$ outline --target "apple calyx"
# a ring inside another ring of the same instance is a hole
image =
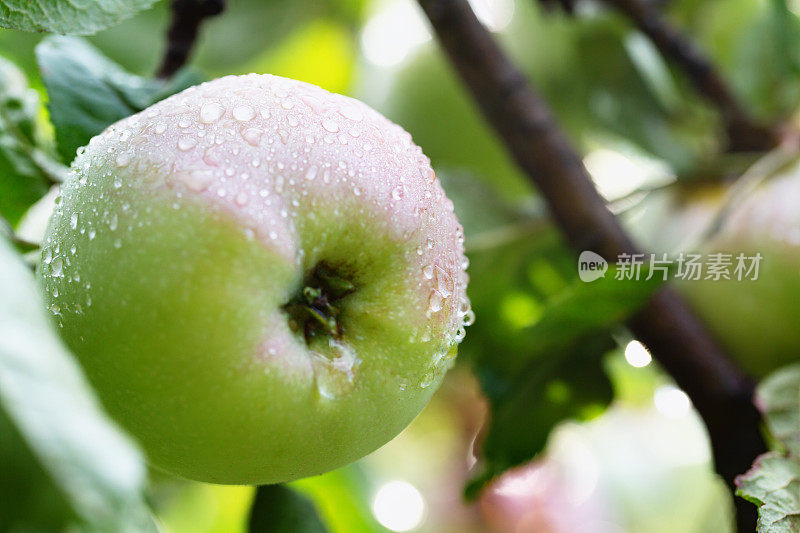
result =
[[[341,339],[343,330],[339,317],[342,299],[356,291],[356,286],[348,279],[342,276],[323,263],[319,263],[311,272],[304,282],[300,293],[283,306],[283,310],[288,314],[290,328],[297,334],[302,334],[307,345],[311,344],[312,340],[317,337],[326,335],[336,339]]]

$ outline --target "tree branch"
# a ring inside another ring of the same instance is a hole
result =
[[[725,125],[729,143],[729,149],[733,151],[762,151],[772,149],[780,143],[781,135],[777,129],[768,127],[755,121],[743,108],[709,58],[697,47],[689,36],[683,34],[666,20],[656,5],[640,0],[604,0],[628,17],[641,32],[648,36],[664,57],[668,58],[684,72],[697,91],[719,110]]]
[[[541,192],[548,203],[551,213],[572,247],[577,250],[593,250],[613,262],[621,253],[637,253],[637,249],[596,190],[578,154],[558,126],[546,103],[529,86],[523,75],[501,50],[489,33],[479,22],[466,0],[418,0],[434,27],[441,44],[489,123],[498,131],[515,160]],[[760,431],[759,416],[751,401],[754,384],[733,365],[685,303],[670,288],[660,290],[629,322],[632,331],[649,348],[662,366],[688,394],[707,426],[717,471],[732,488],[735,476],[747,470],[756,456],[765,450]],[[755,525],[755,506],[737,499],[739,530],[753,532]]]
[[[193,48],[201,25],[205,19],[220,14],[224,9],[226,0],[173,0],[171,5],[172,15],[167,41],[167,48],[156,77],[167,80],[185,65]]]

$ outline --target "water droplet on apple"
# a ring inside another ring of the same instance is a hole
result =
[[[322,121],[322,125],[324,129],[331,133],[335,133],[339,131],[339,127],[337,123],[332,120],[328,119]]]
[[[192,137],[181,137],[177,142],[177,148],[182,151],[189,151],[197,145],[197,140]]]
[[[115,163],[117,167],[122,168],[126,167],[130,164],[131,160],[131,156],[128,152],[123,152],[118,154],[116,158]]]
[[[309,166],[305,173],[305,178],[310,181],[314,180],[316,176],[318,171],[318,167],[316,165],[313,165]]]
[[[363,115],[361,111],[354,105],[345,105],[340,108],[338,112],[344,117],[354,121],[360,121],[363,119]]]
[[[243,191],[240,191],[235,197],[235,203],[239,206],[245,206],[249,202],[249,198],[247,194]]]
[[[225,109],[221,104],[214,102],[210,102],[202,105],[200,112],[200,122],[206,124],[211,124],[217,122],[221,118],[224,113]]]
[[[329,339],[329,355],[325,355],[311,351],[311,360],[315,383],[320,396],[327,399],[334,399],[353,390],[355,386],[355,371],[360,361],[353,350],[346,344],[334,339]]]
[[[253,119],[255,116],[255,112],[251,106],[245,105],[240,105],[235,107],[232,113],[235,120],[244,122]]]
[[[262,133],[259,129],[253,128],[248,128],[242,131],[242,136],[245,141],[249,144],[253,146],[258,146],[261,139]]]
[[[213,172],[209,170],[193,170],[182,175],[181,179],[186,186],[191,190],[197,192],[201,192],[208,188],[208,187],[213,180]]]
[[[50,265],[51,269],[51,272],[54,277],[61,277],[63,270],[63,260],[59,257],[55,257],[52,261]]]
[[[463,319],[463,326],[471,326],[475,321],[476,316],[475,315],[474,311],[470,309],[464,314]]]
[[[438,312],[442,309],[442,305],[443,299],[441,294],[438,291],[434,290],[430,294],[428,310],[432,313]]]

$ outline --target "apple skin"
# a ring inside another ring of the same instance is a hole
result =
[[[676,286],[734,359],[751,375],[761,378],[780,367],[797,361],[800,348],[800,251],[800,167],[795,166],[792,170],[768,179],[739,201],[735,201],[717,230],[711,229],[717,215],[726,204],[728,189],[725,185],[680,185],[657,195],[647,203],[651,213],[646,213],[635,223],[651,229],[639,232],[650,249],[658,253],[670,252],[675,258],[680,251],[703,253],[706,265],[708,255],[717,252],[732,254],[731,280],[678,281]],[[759,253],[762,257],[757,280],[736,280],[733,272],[739,252],[749,257]]]
[[[356,460],[390,440],[418,414],[442,380],[470,319],[462,230],[428,160],[406,132],[360,102],[307,84],[269,75],[229,76],[190,88],[106,129],[76,159],[48,227],[39,273],[49,308],[108,411],[141,442],[153,466],[189,479],[226,484],[275,483],[322,473]],[[302,299],[304,287],[319,288],[319,266],[336,277],[321,288],[338,309],[338,331],[321,331],[313,320],[290,315],[287,305]],[[341,281],[350,285],[349,292],[335,294]]]

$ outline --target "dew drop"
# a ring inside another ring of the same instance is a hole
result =
[[[353,390],[355,383],[355,370],[359,364],[359,360],[351,348],[345,344],[334,339],[329,339],[330,357],[312,351],[312,365],[316,385],[320,396],[329,399],[334,399]]]
[[[360,121],[363,119],[363,115],[361,111],[355,106],[351,105],[346,105],[339,109],[339,113],[344,117],[354,121]]]
[[[310,181],[315,179],[316,176],[318,172],[318,167],[314,165],[310,165],[312,166],[309,166],[305,173],[305,178]]]
[[[251,120],[255,117],[255,111],[249,106],[245,105],[241,105],[234,108],[232,113],[234,118],[238,121],[242,121],[243,122]]]
[[[224,113],[225,109],[221,104],[214,102],[210,102],[202,105],[200,112],[200,122],[206,124],[211,124],[217,122],[221,118]]]
[[[248,195],[243,191],[240,191],[235,197],[235,203],[240,206],[244,206],[248,203],[249,199]]]
[[[431,292],[429,301],[429,305],[428,310],[433,313],[440,311],[442,307],[442,303],[443,299],[441,294],[435,290]]]
[[[258,146],[260,142],[262,134],[261,131],[255,128],[248,128],[242,131],[242,136],[245,141],[249,144],[253,146]]]
[[[324,120],[322,123],[323,128],[329,132],[331,133],[335,133],[339,131],[339,127],[337,123],[335,121],[329,120]]]
[[[449,276],[447,274],[444,270],[437,266],[435,269],[436,272],[437,290],[443,298],[447,298],[452,295],[451,285]]]
[[[50,264],[51,268],[52,275],[55,277],[61,277],[63,270],[63,260],[59,257],[55,257]]]
[[[115,161],[117,167],[121,168],[126,167],[130,164],[131,160],[131,156],[128,152],[123,152],[118,154]]]
[[[70,226],[73,230],[77,229],[78,219],[78,214],[79,213],[75,212],[71,214],[70,219]]]
[[[178,149],[185,152],[190,150],[197,145],[197,140],[191,137],[182,137],[177,141],[177,145]]]
[[[208,170],[194,170],[184,174],[181,179],[190,190],[197,192],[201,192],[208,188],[213,179],[213,172]]]
[[[467,312],[464,316],[463,320],[463,324],[464,326],[468,326],[472,325],[475,321],[475,315],[474,311],[470,309]]]
[[[432,279],[433,277],[433,265],[426,265],[423,269],[423,274],[426,279]]]

